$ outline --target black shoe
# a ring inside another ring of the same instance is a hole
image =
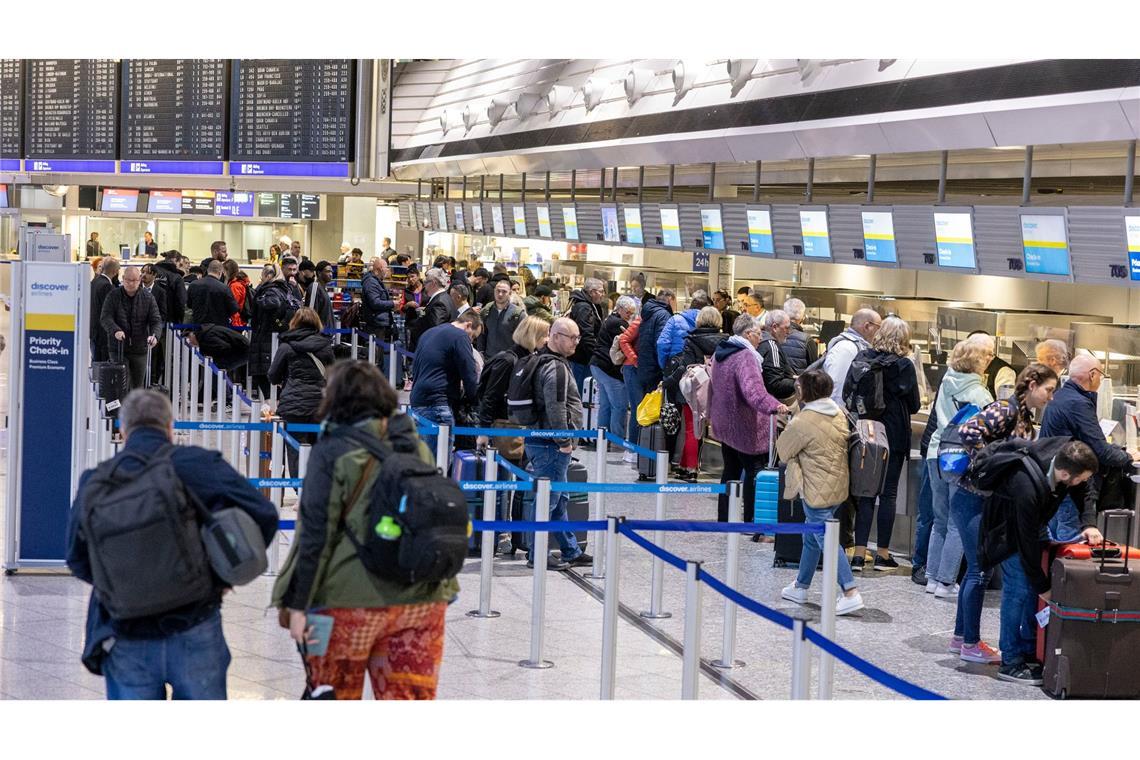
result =
[[[851,559],[850,564],[852,572],[862,572],[864,568],[865,561],[865,557],[861,556],[858,556]]]
[[[654,478],[650,476],[643,473],[639,473],[637,480],[639,482],[644,482],[654,480]]]
[[[888,572],[893,571],[900,567],[896,560],[892,557],[889,556],[885,558],[877,554],[876,554],[874,559],[873,568],[876,571],[881,571]]]
[[[567,561],[569,566],[574,567],[593,565],[593,557],[584,552],[573,559]]]
[[[570,567],[570,563],[556,558],[552,556],[548,556],[547,567],[548,570],[560,571],[568,569]],[[534,568],[534,560],[527,560],[527,568]]]
[[[696,470],[680,470],[678,477],[679,480],[690,483],[696,483],[698,480],[698,474]]]
[[[911,577],[912,582],[920,586],[926,587],[928,581],[927,578],[924,565],[920,565],[912,568]]]
[[[1034,686],[1039,686],[1043,685],[1042,673],[1031,665],[1026,663],[1010,665],[1002,665],[997,676],[1000,680]]]

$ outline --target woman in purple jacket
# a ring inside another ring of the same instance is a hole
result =
[[[765,466],[770,444],[771,419],[774,414],[787,414],[787,408],[766,391],[761,368],[761,357],[756,349],[761,339],[761,331],[753,318],[745,314],[737,318],[733,325],[733,336],[722,342],[714,353],[709,398],[709,420],[716,438],[721,442],[724,462],[721,483],[743,479],[743,518],[745,522],[754,522],[755,475]],[[718,521],[728,522],[727,494],[718,496]]]

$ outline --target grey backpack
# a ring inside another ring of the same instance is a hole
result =
[[[851,430],[848,441],[849,459],[849,480],[850,496],[858,498],[867,497],[871,498],[879,496],[883,489],[888,466],[890,451],[884,424],[878,420],[856,419],[848,415]]]

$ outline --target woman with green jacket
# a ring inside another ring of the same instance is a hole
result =
[[[370,433],[395,452],[414,454],[430,464],[432,456],[407,415],[395,415],[397,395],[374,365],[359,360],[335,364],[329,373],[324,400],[318,414],[325,426],[310,455],[299,508],[295,541],[273,591],[273,605],[279,609],[281,624],[303,648],[312,641],[306,615],[315,612],[333,619],[327,651],[321,656],[305,656],[310,689],[331,685],[338,700],[361,699],[365,669],[370,676],[375,699],[431,699],[435,696],[443,650],[445,608],[458,593],[458,580],[405,585],[375,577],[361,563],[346,530],[362,540],[367,529],[366,510],[379,469],[378,462],[359,445],[336,431],[348,425]]]

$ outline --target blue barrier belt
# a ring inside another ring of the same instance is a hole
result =
[[[597,439],[597,430],[533,430],[521,428],[510,429],[496,428],[453,427],[452,434],[462,436],[485,436],[489,438],[506,437],[540,438],[538,439],[555,438]]]
[[[286,431],[284,426],[279,426],[277,432],[282,437],[286,444],[295,450],[300,451],[300,443]]]
[[[650,450],[628,441],[606,430],[606,440],[638,455],[655,461],[658,452]]]
[[[355,331],[350,328],[325,328],[322,332],[322,334],[331,335],[350,335]]]
[[[252,399],[248,396],[237,386],[233,382],[228,375],[225,378],[227,385],[240,400],[252,409],[253,405]]]
[[[566,492],[571,493],[581,492],[596,493],[679,494],[718,494],[725,493],[726,488],[725,484],[666,484],[662,485],[654,483],[598,483],[594,482],[576,483],[563,483],[551,483],[551,492],[556,493]]]
[[[656,545],[627,528],[624,523],[619,523],[618,528],[619,532],[631,539],[636,544],[658,558],[662,560],[666,563],[684,572],[686,565],[685,561]]]
[[[278,531],[291,530],[295,530],[296,522],[295,520],[280,520],[278,523]]]
[[[285,488],[289,487],[298,488],[302,486],[303,482],[303,478],[250,478],[249,481],[255,488]]]
[[[431,431],[430,434],[434,435],[439,432],[439,425],[425,418],[418,414],[409,406],[407,412],[419,426],[428,428]]]
[[[823,534],[824,526],[816,524],[788,523],[762,524],[740,522],[732,523],[676,520],[627,520],[624,524],[631,530],[654,530],[688,532],[721,533],[742,533],[749,534],[761,532],[797,534]]]
[[[240,422],[185,421],[184,421],[174,421],[174,429],[179,430],[235,430],[258,431],[271,431],[274,426],[270,423]]]
[[[286,430],[294,432],[309,433],[319,433],[321,429],[321,425],[317,424],[303,423],[287,423],[285,426]]]
[[[472,527],[474,531],[517,532],[571,532],[602,531],[606,529],[607,525],[605,521],[512,521],[498,520],[494,521],[472,520]]]
[[[167,325],[173,330],[185,330],[196,331],[202,329],[203,325],[191,323],[171,323]],[[229,325],[215,325],[239,332],[249,331],[253,328],[249,326],[234,327]]]
[[[530,481],[500,481],[494,482],[472,481],[460,481],[459,485],[462,491],[467,492],[504,491],[531,491],[535,490],[535,484]]]
[[[520,480],[527,481],[533,481],[533,476],[529,473],[515,465],[503,457],[501,453],[497,451],[496,460],[512,474]]]
[[[399,345],[397,345],[396,350],[398,354],[405,357],[415,359],[415,353],[406,350]]]
[[[805,628],[805,638],[814,644],[862,674],[902,695],[915,700],[945,700],[946,698],[934,692],[925,689],[887,672],[854,654],[810,628]]]

